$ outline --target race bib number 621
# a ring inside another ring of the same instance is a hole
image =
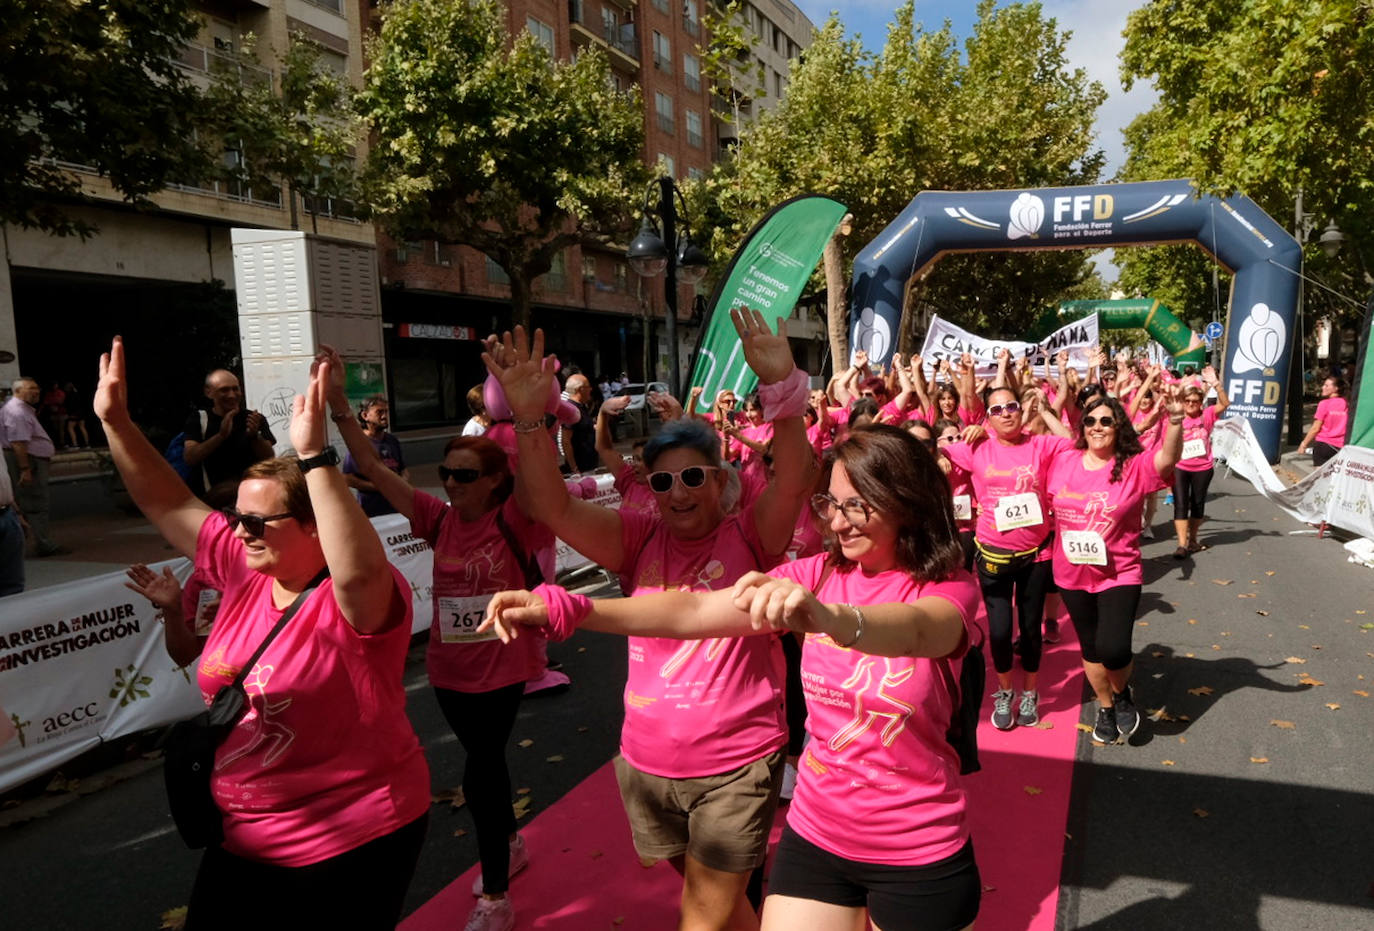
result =
[[[457,597],[442,596],[438,598],[438,614],[441,643],[474,643],[495,640],[499,638],[494,630],[477,634],[477,628],[481,623],[491,594]]]
[[[995,522],[997,530],[1003,532],[1014,529],[1039,525],[1043,523],[1044,519],[1038,495],[1033,492],[1003,496],[998,501],[995,508]]]

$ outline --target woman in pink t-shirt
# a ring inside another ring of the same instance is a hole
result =
[[[629,640],[624,724],[616,772],[639,857],[669,860],[683,876],[682,919],[683,927],[747,927],[752,914],[745,893],[750,873],[762,863],[780,781],[786,738],[783,708],[783,663],[778,638],[724,638],[689,645],[646,635]],[[552,375],[539,330],[530,343],[520,327],[483,360],[500,381],[514,414],[520,454],[518,479],[536,517],[579,553],[628,582],[633,592],[726,589],[747,572],[768,568],[783,558],[815,472],[801,417],[806,403],[806,375],[796,369],[786,337],[773,334],[760,314],[739,310],[731,312],[747,363],[758,376],[773,425],[774,473],[757,499],[736,510],[737,476],[720,460],[717,433],[697,419],[671,421],[645,446],[644,457],[658,505],[658,515],[622,512],[570,498],[558,473],[551,445],[537,428]]]
[[[1131,639],[1142,587],[1139,529],[1145,497],[1168,484],[1182,450],[1183,405],[1175,392],[1168,402],[1168,425],[1159,447],[1143,448],[1119,401],[1103,396],[1094,400],[1084,412],[1074,445],[1058,450],[1048,462],[1046,483],[1054,508],[1057,538],[1053,553],[1054,576],[1079,637],[1085,673],[1099,703],[1093,738],[1107,744],[1130,738],[1141,721],[1129,684],[1133,662]]]
[[[1321,391],[1322,399],[1318,404],[1313,424],[1296,451],[1301,455],[1311,448],[1314,466],[1319,467],[1325,464],[1344,446],[1348,419],[1348,410],[1346,398],[1347,386],[1343,378],[1332,376],[1324,380]]]
[[[827,493],[814,496],[813,507],[825,521],[827,553],[783,564],[767,574],[750,572],[731,588],[708,593],[674,591],[592,602],[550,587],[498,595],[489,608],[490,623],[509,637],[514,623],[549,624],[559,637],[575,626],[639,636],[690,638],[734,636],[788,629],[804,633],[802,669],[811,738],[771,874],[762,920],[763,929],[836,928],[964,929],[976,919],[982,890],[970,836],[958,754],[946,736],[959,702],[956,686],[977,613],[979,589],[965,570],[947,484],[935,461],[910,434],[888,425],[860,429],[837,447]]]
[[[129,417],[123,343],[118,336],[102,360],[94,410],[103,424],[112,457],[132,498],[170,544],[195,561],[198,573],[223,596],[196,672],[206,702],[237,677],[288,607],[310,592],[244,679],[246,710],[216,750],[210,790],[223,816],[224,842],[205,851],[190,897],[186,927],[327,926],[378,929],[394,927],[423,841],[430,801],[429,776],[421,747],[406,715],[402,673],[410,635],[411,593],[338,469],[339,458],[325,443],[325,396],[332,366],[324,359],[312,372],[306,395],[296,397],[289,435],[300,459],[271,459],[251,465],[238,488],[235,507],[216,513],[198,501]]]
[[[1199,542],[1198,533],[1203,520],[1207,491],[1214,473],[1211,434],[1216,422],[1229,406],[1229,400],[1211,366],[1207,366],[1202,373],[1203,382],[1217,391],[1217,404],[1203,408],[1205,389],[1192,384],[1183,389],[1184,418],[1182,423],[1183,445],[1181,456],[1174,473],[1174,523],[1178,544],[1173,558],[1181,560],[1206,548]]]
[[[473,889],[480,897],[467,924],[469,931],[510,928],[515,913],[508,891],[510,877],[528,865],[528,854],[510,806],[513,789],[506,752],[526,683],[543,672],[543,652],[535,637],[515,650],[504,649],[496,638],[475,631],[490,594],[516,584],[553,577],[553,536],[526,516],[513,495],[514,479],[506,452],[488,437],[459,436],[448,441],[438,473],[446,496],[441,499],[414,487],[399,475],[369,465],[373,447],[351,416],[342,380],[336,381],[329,401],[341,434],[362,471],[373,476],[378,490],[411,524],[412,532],[429,544],[433,552],[432,615],[426,661],[428,676],[440,709],[465,752],[462,788],[473,819],[483,875]]]

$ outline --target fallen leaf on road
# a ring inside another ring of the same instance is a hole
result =
[[[531,799],[527,796],[518,799],[514,804],[513,809],[514,816],[518,819],[522,818],[528,815],[531,803]]]
[[[1163,760],[1160,765],[1169,766],[1173,767],[1176,763],[1172,760]]]
[[[1323,686],[1326,684],[1323,681],[1313,678],[1305,672],[1299,675],[1299,683],[1311,687]]]
[[[1149,626],[1149,622],[1147,621],[1139,621],[1137,626],[1145,627]]]
[[[1209,816],[1209,812],[1204,809],[1200,808],[1196,808],[1192,811],[1194,815],[1199,818],[1205,818]]]
[[[1156,722],[1163,721],[1173,721],[1177,720],[1174,716],[1169,713],[1166,708],[1162,707],[1154,710],[1147,709],[1147,717],[1151,720]]]
[[[1079,730],[1087,733],[1091,733],[1093,729],[1092,727],[1084,723],[1079,723],[1075,725]]]
[[[1326,707],[1331,710],[1337,710],[1341,707],[1339,703],[1326,703]]]
[[[1374,623],[1366,623],[1360,625],[1360,629],[1365,630],[1369,630],[1374,629]]]
[[[1353,694],[1363,697],[1368,698],[1370,694],[1367,690],[1353,690]]]
[[[1043,789],[1030,785],[1022,787],[1026,794],[1033,796],[1042,794]]]
[[[1203,696],[1212,694],[1214,690],[1210,687],[1206,686],[1202,686],[1187,690],[1188,693],[1197,696]]]
[[[546,757],[546,762],[551,763],[556,763],[564,761],[564,756],[560,754],[556,754]]]
[[[522,748],[526,748],[533,745],[534,741],[531,739],[526,738],[518,742],[518,746]]]
[[[1038,729],[1047,730],[1054,728],[1054,723],[1051,721],[1042,719],[1033,726]]]
[[[166,911],[161,914],[161,923],[158,928],[168,931],[179,931],[185,926],[188,908],[187,906],[183,906]]]
[[[1195,654],[1190,652],[1183,655],[1187,658],[1194,658]]]
[[[1311,630],[1309,625],[1302,624],[1304,625],[1298,625],[1299,629],[1307,630]]]
[[[1267,570],[1265,573],[1266,576],[1271,576],[1275,575],[1275,571],[1273,570]]]
[[[1186,737],[1180,737],[1182,736],[1178,737],[1178,742],[1182,744],[1187,742],[1187,741]]]
[[[1241,593],[1236,596],[1239,598],[1245,598],[1245,599],[1257,597],[1256,593],[1251,592],[1249,593]]]
[[[1212,583],[1224,586],[1233,584],[1235,580],[1225,579],[1213,579]]]
[[[1274,719],[1269,723],[1273,726],[1283,729],[1293,729],[1296,725],[1291,721]]]
[[[1269,616],[1269,612],[1265,610],[1257,610],[1256,613],[1261,616]]]
[[[1354,612],[1358,615],[1363,615],[1367,613],[1367,609],[1358,609]]]
[[[1183,722],[1190,722],[1191,720],[1190,716],[1186,715],[1178,715],[1176,720]]]
[[[1269,763],[1269,759],[1266,757],[1251,757],[1249,761],[1253,764],[1265,764]]]
[[[1218,651],[1222,648],[1217,644],[1213,644],[1211,648]]]
[[[432,804],[441,804],[447,802],[455,809],[463,807],[465,803],[465,798],[461,786],[458,786],[443,790],[432,796]]]
[[[1313,644],[1312,646],[1311,644],[1311,649],[1317,650],[1321,650],[1323,648],[1322,645],[1318,644]]]
[[[1162,657],[1166,655],[1166,653],[1162,651],[1153,651],[1152,656],[1157,658]]]
[[[1294,656],[1291,656],[1285,659],[1285,663],[1300,664],[1304,664],[1308,661],[1306,659]]]

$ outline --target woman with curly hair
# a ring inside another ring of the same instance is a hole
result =
[[[1175,388],[1167,398],[1168,423],[1162,443],[1156,448],[1145,451],[1120,402],[1108,396],[1097,396],[1084,411],[1073,447],[1059,447],[1047,462],[1046,485],[1056,520],[1057,543],[1053,548],[1053,574],[1078,635],[1086,675],[1100,705],[1092,737],[1107,744],[1131,737],[1140,720],[1129,685],[1133,656],[1131,638],[1141,592],[1142,570],[1139,536],[1144,498],[1159,488],[1167,487],[1182,450],[1183,405]]]

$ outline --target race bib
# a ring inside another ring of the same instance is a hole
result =
[[[1076,565],[1106,566],[1106,545],[1101,535],[1095,531],[1081,530],[1060,530],[1059,534],[1065,555],[1069,562]]]
[[[954,512],[957,520],[968,520],[972,518],[971,496],[967,494],[955,495],[953,499]]]
[[[497,640],[498,636],[494,629],[480,634],[476,632],[483,619],[486,608],[491,598],[490,594],[462,597],[441,597],[437,599],[441,643],[473,643]]]
[[[1038,495],[1032,492],[1005,496],[999,499],[994,512],[996,529],[1003,532],[1024,527],[1035,526],[1043,524],[1043,515]]]
[[[1205,457],[1207,453],[1206,441],[1201,438],[1187,440],[1183,443],[1181,459],[1186,460]]]
[[[214,618],[221,600],[221,593],[216,590],[207,588],[201,590],[197,596],[197,608],[194,620],[194,631],[197,636],[208,637],[213,627]]]

